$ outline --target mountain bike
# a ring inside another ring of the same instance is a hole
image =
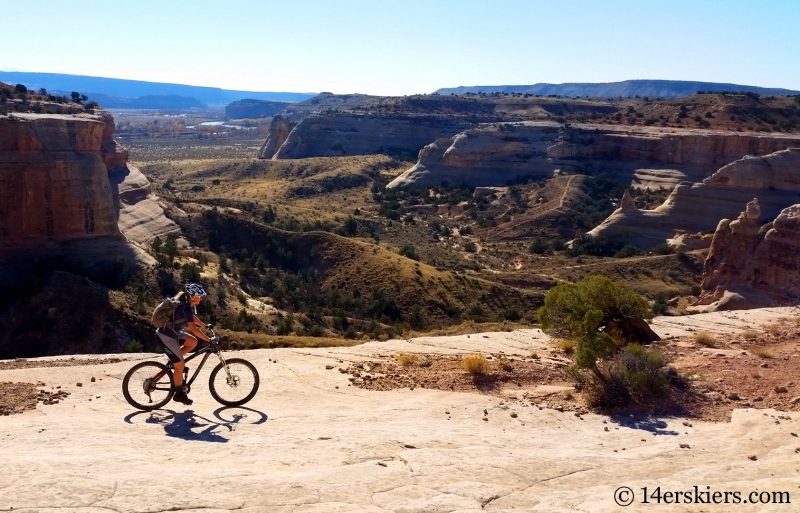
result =
[[[236,358],[225,359],[221,352],[219,336],[210,324],[206,327],[212,334],[209,343],[185,358],[184,375],[184,383],[188,392],[203,366],[211,354],[216,354],[220,362],[211,372],[209,380],[209,390],[214,399],[225,406],[240,406],[253,399],[259,387],[260,381],[258,372],[254,365],[244,359]],[[122,384],[123,395],[129,404],[138,409],[147,411],[161,408],[171,400],[175,392],[173,373],[174,367],[171,361],[166,364],[154,361],[144,361],[131,368],[124,377]],[[189,379],[188,363],[203,354],[202,360]]]

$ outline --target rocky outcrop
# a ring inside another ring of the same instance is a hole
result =
[[[800,146],[800,137],[783,134],[744,134],[706,130],[683,130],[679,133],[661,128],[641,127],[631,128],[588,125],[565,126],[547,122],[490,123],[462,132],[451,138],[437,140],[422,151],[416,164],[393,182],[390,186],[407,185],[413,183],[432,184],[444,181],[464,181],[476,186],[502,185],[518,176],[550,174],[556,170],[591,174],[600,173],[634,185],[643,181],[649,186],[673,186],[681,180],[700,181],[721,167],[747,155],[764,155],[794,146]]]
[[[146,262],[150,259],[142,252],[126,244],[126,240],[141,243],[152,239],[157,234],[176,233],[180,229],[165,217],[150,191],[150,184],[139,171],[127,165],[128,152],[118,147],[113,138],[114,122],[111,114],[98,109],[94,112],[72,115],[20,114],[0,117],[0,260],[15,260],[26,255],[76,257],[89,262],[124,255],[134,261]]]
[[[153,194],[150,182],[136,167],[128,164],[129,150],[119,147],[113,137],[115,130],[115,123],[112,115],[105,111],[99,111],[98,117],[104,123],[103,138],[101,144],[101,155],[108,171],[113,203],[119,230],[126,240],[139,244],[149,243],[158,236],[163,239],[166,235],[180,233],[179,226],[164,215],[164,210],[157,197]]]
[[[127,164],[115,168],[108,173],[113,193],[114,207],[118,216],[118,228],[128,241],[140,244],[146,244],[151,242],[157,237],[164,239],[167,235],[180,233],[180,227],[164,214],[164,208],[157,196],[153,195],[150,181],[134,166]]]
[[[55,115],[17,114],[12,117],[0,117],[0,248],[29,246],[45,241],[61,241],[102,236],[119,237],[107,170],[101,151],[105,124],[100,117],[85,115],[75,116]]]
[[[270,159],[274,156],[278,150],[286,141],[295,124],[291,123],[284,117],[280,115],[276,115],[271,121],[267,138],[260,149],[258,158],[263,159]]]
[[[711,232],[717,227],[718,220],[735,218],[743,204],[756,197],[758,200],[762,219],[773,219],[785,208],[797,202],[800,179],[800,148],[792,148],[761,157],[746,157],[724,166],[701,183],[683,183],[675,187],[665,202],[654,210],[618,210],[588,234],[643,247],[650,247],[661,244],[677,235],[684,233]]]
[[[426,146],[420,151],[417,163],[390,183],[389,188],[416,184],[427,185],[438,184],[443,181],[464,182],[474,187],[505,185],[508,181],[520,176],[533,175],[550,175],[557,168],[547,155],[548,150],[558,138],[560,125],[552,123],[531,124],[501,124],[484,126],[464,131],[450,138],[441,138]]]
[[[260,158],[284,159],[386,153],[406,157],[416,155],[424,145],[438,138],[451,136],[470,126],[467,122],[438,117],[400,117],[342,114],[307,117],[299,122],[291,131],[283,143],[271,154],[270,148],[272,144],[270,140],[273,136],[272,130],[261,152]],[[280,131],[285,127],[277,123],[274,138],[276,142],[281,140]]]
[[[703,293],[694,305],[700,307],[705,306],[704,310],[717,310],[793,303],[800,299],[800,204],[792,205],[782,210],[775,220],[762,226],[758,226],[759,203],[755,200],[748,204],[746,209],[734,222],[724,218],[718,225],[704,267],[702,285]]]

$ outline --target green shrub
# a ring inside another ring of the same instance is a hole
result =
[[[277,335],[283,336],[288,335],[294,331],[294,317],[291,313],[286,316],[280,319],[276,328]]]
[[[419,260],[419,256],[416,251],[415,247],[411,244],[405,244],[399,251],[400,255],[413,260],[417,261]]]
[[[533,254],[543,254],[547,252],[549,248],[547,242],[539,237],[535,237],[532,241],[529,247],[529,252]]]
[[[501,316],[503,320],[507,320],[512,322],[516,322],[520,320],[522,316],[518,310],[514,308],[510,308],[502,311]]]
[[[130,353],[138,353],[143,352],[144,348],[142,343],[137,339],[132,339],[125,347],[123,352]]]
[[[630,245],[625,245],[616,253],[614,255],[615,258],[626,258],[634,256],[640,254],[640,250],[636,246]]]
[[[616,341],[603,330],[612,322],[628,318],[647,319],[653,316],[646,300],[622,284],[600,276],[592,276],[574,285],[560,284],[549,291],[545,299],[545,304],[539,311],[539,317],[544,331],[555,334],[565,334],[576,338],[575,353],[575,366],[570,372],[580,387],[587,389],[589,402],[596,406],[623,406],[632,400],[642,402],[662,397],[669,392],[673,373],[668,371],[664,357],[659,351],[646,348],[636,343],[626,344]]]
[[[594,237],[587,234],[583,234],[574,239],[571,246],[567,251],[568,255],[574,257],[582,255],[610,256],[616,253],[621,247],[620,243],[611,242],[599,237]]]

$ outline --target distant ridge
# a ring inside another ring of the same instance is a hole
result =
[[[723,83],[687,81],[659,80],[627,80],[627,81],[604,83],[574,83],[554,84],[542,83],[530,85],[470,86],[465,86],[439,89],[435,92],[439,94],[491,93],[495,92],[532,94],[537,95],[555,95],[569,97],[632,97],[675,98],[695,94],[700,91],[719,92],[749,92],[766,95],[773,95],[778,96],[800,94],[800,91],[777,88],[771,88]]]
[[[288,102],[298,102],[314,97],[317,93],[277,92],[259,92],[222,89],[218,88],[87,76],[51,73],[13,72],[0,71],[0,81],[11,84],[23,84],[30,89],[36,90],[43,88],[53,92],[66,93],[77,91],[87,95],[92,100],[98,101],[101,106],[111,108],[168,108],[181,109],[211,105],[225,105],[236,100],[247,99],[274,100]],[[159,107],[149,107],[155,104]]]

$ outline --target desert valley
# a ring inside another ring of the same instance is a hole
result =
[[[0,511],[101,513],[146,512],[424,513],[429,512],[795,511],[800,492],[800,90],[681,80],[639,80],[444,87],[420,94],[374,94],[387,76],[404,85],[409,71],[376,61],[361,93],[285,92],[298,70],[270,71],[275,92],[210,87],[150,81],[145,69],[140,80],[0,70],[0,463]],[[302,75],[303,84],[339,84],[328,60]],[[288,57],[270,54],[270,68],[287,67]],[[237,38],[229,34],[219,48],[233,48]],[[228,72],[242,63],[232,52]],[[420,78],[434,69],[421,61]],[[176,71],[192,68],[177,58]]]

